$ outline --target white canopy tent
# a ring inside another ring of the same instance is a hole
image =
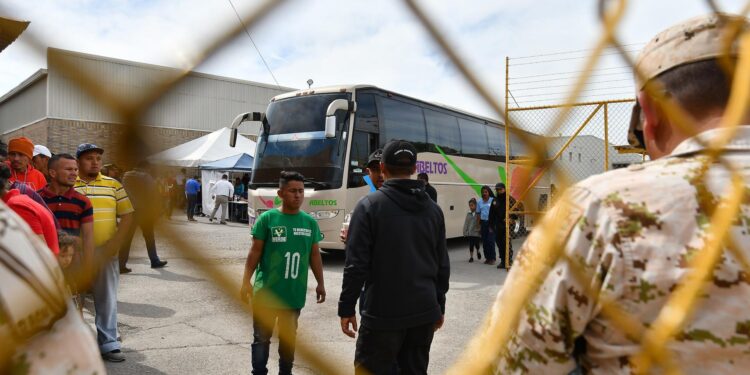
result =
[[[228,127],[223,128],[201,137],[158,153],[149,157],[149,161],[156,164],[180,167],[195,168],[207,163],[242,153],[246,153],[252,156],[255,156],[256,143],[241,135],[238,135],[237,142],[235,147],[230,147],[229,142],[231,131]]]

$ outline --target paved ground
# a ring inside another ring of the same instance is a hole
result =
[[[160,270],[150,269],[141,235],[136,233],[130,263],[133,273],[121,277],[119,293],[119,325],[127,359],[124,363],[106,364],[110,374],[246,374],[250,372],[250,351],[251,333],[250,320],[235,303],[214,286],[193,264],[165,241],[157,239],[158,250],[161,257],[169,261],[168,267]],[[441,374],[453,363],[475,331],[505,278],[507,272],[479,263],[468,263],[468,246],[464,241],[449,241],[452,272],[451,289],[448,295],[445,327],[436,334],[431,353],[430,373]],[[344,257],[340,254],[323,254],[328,301],[320,305],[313,303],[315,282],[313,276],[309,277],[308,305],[303,309],[300,321],[299,339],[313,344],[319,354],[351,372],[355,341],[341,334],[337,310],[337,300],[340,293]],[[247,226],[239,224],[224,226],[207,223],[207,219],[199,218],[199,223],[188,223],[180,216],[170,223],[203,250],[216,266],[240,282],[250,238]],[[298,358],[294,373],[313,374],[313,370]],[[274,339],[269,366],[271,373],[276,373],[276,343]],[[86,321],[94,322],[89,313]]]

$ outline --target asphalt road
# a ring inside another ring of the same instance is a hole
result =
[[[119,324],[126,361],[121,363],[106,363],[110,374],[250,374],[250,344],[252,340],[251,321],[238,305],[211,282],[209,278],[197,269],[195,264],[164,238],[157,237],[158,254],[170,263],[163,270],[150,269],[142,237],[138,231],[134,239],[129,266],[133,269],[133,273],[121,276],[118,299]],[[445,326],[436,335],[432,346],[429,373],[443,374],[457,358],[476,330],[506,277],[506,272],[478,262],[468,263],[468,245],[460,239],[448,242],[451,261],[451,283],[447,301]],[[300,317],[298,340],[310,343],[320,356],[334,363],[348,373],[352,373],[355,341],[341,333],[337,311],[337,301],[340,293],[344,258],[340,252],[323,255],[325,281],[328,298],[324,304],[314,304],[315,277],[309,275],[308,302]],[[198,218],[198,223],[189,223],[182,217],[176,216],[169,224],[200,249],[214,267],[231,276],[239,285],[250,240],[247,225],[231,223],[227,225],[209,224],[206,218]],[[299,355],[295,364],[295,373],[312,374],[317,373]],[[272,374],[277,372],[277,341],[273,339],[268,368]],[[93,318],[87,310],[86,320],[93,324]]]

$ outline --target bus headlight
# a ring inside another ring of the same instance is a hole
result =
[[[313,211],[308,213],[313,217],[313,218],[317,220],[324,219],[331,219],[337,216],[338,215],[340,210],[321,210],[319,211]]]

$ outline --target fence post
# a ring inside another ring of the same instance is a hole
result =
[[[505,113],[505,166],[506,186],[505,203],[505,236],[504,240],[505,248],[504,260],[506,269],[510,269],[511,260],[509,258],[509,250],[511,238],[509,215],[509,199],[511,191],[511,174],[509,161],[510,149],[510,144],[509,139],[510,133],[508,129],[509,123],[509,113],[508,108],[509,102],[508,98],[509,94],[509,57],[506,55],[506,73],[505,78],[506,84],[505,107],[504,111]],[[501,249],[498,249],[498,254],[500,253]]]
[[[609,147],[608,126],[609,122],[608,121],[608,103],[604,103],[604,145],[605,149],[604,154],[604,172],[608,171],[609,167]]]

